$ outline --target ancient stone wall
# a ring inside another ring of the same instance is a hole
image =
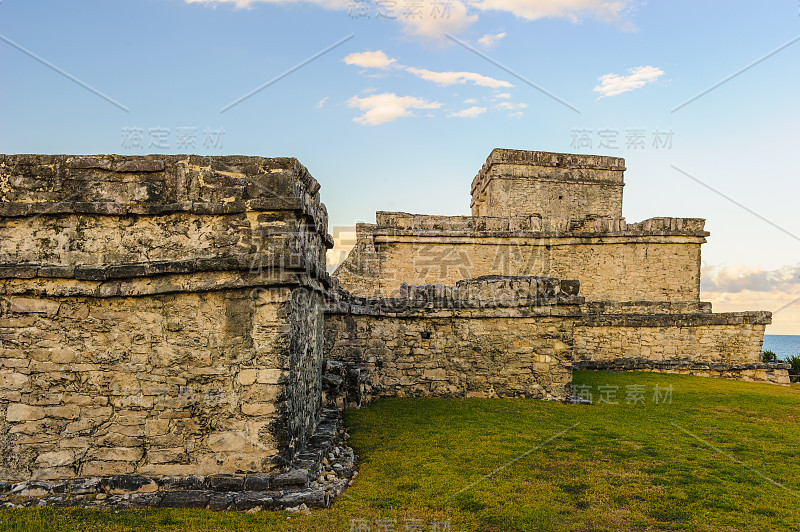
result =
[[[335,273],[344,287],[357,295],[374,297],[394,295],[402,282],[421,284],[439,283],[452,284],[461,279],[485,275],[532,275],[579,280],[586,301],[604,301],[699,302],[700,247],[708,233],[703,230],[703,219],[657,218],[630,225],[619,219],[593,219],[580,222],[525,216],[505,218],[429,216],[378,212],[376,225],[362,224],[357,225],[357,244]]]
[[[181,475],[244,471],[270,471],[288,439],[280,429],[289,410],[281,384],[293,374],[286,356],[290,336],[289,321],[278,319],[278,314],[287,311],[278,304],[254,306],[248,289],[191,293],[161,294],[144,297],[8,297],[0,299],[3,388],[1,394],[4,412],[0,477],[9,480],[32,478],[64,478],[128,473]],[[260,321],[271,324],[267,327],[254,325]]]
[[[321,409],[320,400],[325,276],[324,252],[330,245],[325,208],[319,201],[318,184],[295,159],[178,156],[146,157],[1,156],[0,165],[0,480],[57,479],[117,474],[181,475],[279,471],[297,458],[316,429]]]
[[[461,281],[453,287],[437,286],[403,286],[400,298],[372,300],[357,298],[330,304],[326,316],[326,353],[331,359],[367,369],[371,396],[471,397],[530,397],[552,399],[567,399],[570,391],[573,328],[582,299],[577,296],[578,283],[527,277],[490,277]]]
[[[559,217],[582,219],[588,216],[618,218],[622,216],[622,199],[624,159],[609,157],[494,149],[471,185],[471,207],[473,216],[507,217],[537,213],[546,218]]]
[[[735,365],[760,363],[764,329],[771,321],[771,312],[755,312],[676,314],[584,315],[576,327],[575,336],[576,360],[612,361],[617,359],[682,360],[692,360],[696,362]]]
[[[644,371],[671,374],[682,374],[714,378],[721,378],[755,382],[762,382],[786,386],[790,384],[789,365],[780,363],[763,363],[731,364],[696,361],[690,359],[674,360],[655,360],[636,358],[622,358],[608,361],[578,360],[573,363],[574,370],[635,371]]]
[[[581,306],[582,317],[575,330],[576,357],[583,361],[608,364],[620,360],[679,361],[726,366],[725,375],[738,373],[734,366],[749,366],[759,361],[764,328],[770,321],[769,313],[711,314],[711,304],[699,301],[701,247],[709,233],[705,231],[703,218],[653,218],[631,224],[621,217],[624,161],[620,158],[495,149],[472,182],[472,216],[432,216],[403,213],[377,212],[375,224],[358,224],[356,245],[335,273],[343,287],[362,297],[396,297],[403,282],[422,284],[442,283],[452,284],[461,279],[485,275],[532,275],[579,280],[586,303]]]

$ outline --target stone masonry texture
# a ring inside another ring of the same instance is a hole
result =
[[[705,219],[656,217],[632,224],[622,218],[623,158],[494,149],[471,184],[472,216],[437,216],[378,211],[375,224],[358,224],[356,245],[334,274],[345,289],[365,298],[397,297],[403,283],[451,285],[462,279],[487,275],[540,276],[579,281],[585,302],[573,333],[575,360],[606,362],[617,360],[687,361],[738,366],[760,363],[764,328],[772,321],[769,311],[712,314],[710,303],[700,301],[701,245],[706,242]],[[728,376],[738,374],[733,369],[717,372]]]
[[[536,213],[546,217],[582,217],[591,216],[611,218],[620,218],[622,214],[623,173],[626,168],[623,158],[514,150],[494,149],[481,170],[472,182],[471,192],[472,198],[471,207],[473,216],[504,217]]]
[[[336,360],[357,365],[368,370],[371,381],[370,396],[475,397],[528,397],[564,400],[570,396],[573,331],[580,314],[577,284],[547,278],[490,276],[482,278],[462,280],[454,287],[440,285],[404,286],[399,298],[372,301],[348,298],[329,304],[326,319],[326,353]]]
[[[0,477],[5,480],[56,479],[114,474],[169,475],[274,472],[290,464],[313,434],[320,414],[324,297],[329,281],[324,269],[324,252],[331,244],[324,205],[319,201],[319,185],[302,165],[290,158],[166,156],[128,157],[105,156],[89,157],[20,155],[0,157],[0,410]]]
[[[356,247],[335,273],[344,287],[358,295],[371,296],[391,296],[403,282],[418,284],[440,283],[452,284],[461,279],[486,275],[529,275],[580,280],[584,297],[589,301],[655,301],[674,302],[699,301],[700,247],[708,233],[703,230],[704,220],[657,218],[637,224],[625,224],[624,220],[582,220],[578,223],[565,219],[544,219],[536,216],[505,218],[431,216],[378,212],[376,224],[358,224]]]

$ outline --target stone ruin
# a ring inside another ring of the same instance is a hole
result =
[[[630,224],[621,216],[624,163],[622,158],[494,149],[472,183],[472,216],[436,216],[378,211],[375,224],[358,224],[356,246],[334,274],[343,288],[361,297],[393,297],[402,291],[403,282],[415,284],[455,283],[462,279],[492,275],[548,277],[578,281],[584,302],[580,304],[580,317],[575,321],[570,357],[572,368],[642,369],[789,383],[785,366],[760,364],[764,327],[772,321],[770,311],[711,313],[711,303],[700,301],[700,248],[708,235],[702,218],[653,218]]]
[[[786,365],[760,364],[761,344],[770,312],[711,313],[710,304],[699,301],[700,246],[708,235],[701,219],[655,218],[628,225],[622,215],[623,159],[495,149],[472,184],[472,216],[450,217],[378,212],[375,224],[359,224],[356,247],[331,278],[325,271],[325,251],[332,246],[318,183],[295,158],[168,156],[0,156],[0,504],[33,504],[38,498],[55,505],[200,507],[234,509],[327,506],[354,476],[355,458],[345,444],[338,411],[384,396],[467,397],[528,397],[568,401],[573,368],[643,369],[788,383]]]

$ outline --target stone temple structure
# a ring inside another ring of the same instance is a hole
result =
[[[786,366],[760,364],[761,343],[770,312],[716,313],[699,299],[700,247],[708,235],[701,219],[655,218],[628,225],[622,216],[623,159],[507,150],[494,150],[472,184],[472,216],[448,217],[379,212],[375,224],[359,224],[357,245],[332,278],[325,271],[324,252],[332,245],[318,183],[296,159],[251,157],[0,155],[0,501],[20,503],[42,497],[55,504],[200,507],[238,509],[328,505],[351,478],[354,458],[338,438],[337,418],[340,408],[358,406],[377,396],[570,398],[571,371],[576,368],[646,369],[787,383]]]
[[[456,217],[377,212],[376,224],[358,224],[356,246],[335,274],[342,286],[354,294],[366,297],[392,297],[402,290],[402,283],[425,284],[451,284],[461,279],[488,275],[541,276],[579,281],[584,302],[580,305],[581,315],[574,327],[573,367],[622,367],[658,370],[683,370],[706,374],[729,374],[759,380],[785,380],[785,376],[751,365],[760,363],[764,328],[772,320],[769,312],[712,313],[710,303],[700,301],[701,246],[707,239],[703,218],[653,218],[630,224],[622,217],[623,158],[494,149],[471,184],[472,216]]]

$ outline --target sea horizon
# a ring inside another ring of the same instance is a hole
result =
[[[765,334],[762,350],[765,351],[769,350],[774,352],[778,358],[783,359],[790,356],[800,355],[800,335],[775,335]]]

